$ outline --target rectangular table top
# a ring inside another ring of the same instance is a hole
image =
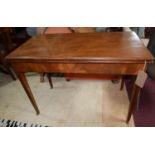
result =
[[[25,43],[11,53],[5,58],[11,62],[40,62],[63,63],[112,63],[110,62],[117,63],[121,62],[132,63],[139,62],[144,63],[144,61],[151,62],[155,59],[148,50],[144,45],[135,32],[97,32],[95,33],[81,33],[61,34],[41,35],[30,39]]]

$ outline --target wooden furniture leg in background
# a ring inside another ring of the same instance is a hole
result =
[[[51,73],[41,73],[40,76],[40,82],[44,82],[45,81],[44,78],[46,74],[51,88],[53,88],[52,77],[51,78]]]
[[[8,72],[14,81],[15,79],[16,81],[16,78],[9,67],[8,68]]]
[[[126,122],[127,123],[128,123],[130,119],[133,112],[133,110],[137,103],[138,96],[140,92],[140,90],[141,88],[134,84],[132,92],[131,100],[130,103],[127,117]]]
[[[41,73],[40,76],[40,82],[44,82],[44,78],[46,73]]]
[[[25,76],[25,73],[19,73],[17,74],[20,81],[23,87],[26,92],[26,93],[30,100],[37,114],[41,113],[40,112],[37,105],[32,93],[29,85]]]
[[[7,71],[9,73],[13,80],[16,80],[16,78],[11,69],[10,68],[9,64],[8,63],[4,61],[3,64]]]
[[[10,74],[10,75],[14,81],[15,79],[16,81],[16,78],[10,68],[9,65],[5,60],[5,55],[2,50],[1,52],[0,50],[0,66],[1,64],[0,69],[1,71],[6,74]]]
[[[0,71],[6,74],[10,74],[11,78],[14,80],[16,80],[16,78],[12,72],[10,68],[6,68],[6,66],[2,66],[1,68],[0,66]]]

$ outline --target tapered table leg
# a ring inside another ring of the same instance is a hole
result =
[[[120,90],[123,90],[125,81],[124,75],[121,79],[121,85]]]
[[[132,94],[130,104],[127,117],[126,122],[128,123],[130,119],[133,112],[133,110],[135,106],[137,103],[138,95],[140,91],[141,88],[134,84],[133,91],[132,89]]]
[[[26,78],[24,73],[19,73],[17,74],[20,81],[23,87],[26,92],[26,93],[30,100],[37,114],[41,113],[40,112],[37,105],[32,93],[29,85]]]
[[[51,73],[47,73],[47,77],[49,81],[51,89],[52,87],[53,89],[52,77],[51,78]]]

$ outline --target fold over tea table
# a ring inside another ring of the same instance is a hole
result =
[[[28,83],[24,73],[28,72],[32,72],[47,73],[51,72],[62,73],[69,73],[92,74],[117,75],[123,76],[126,75],[130,75],[137,76],[139,70],[146,69],[148,64],[152,63],[154,59],[153,57],[143,44],[136,34],[137,33],[131,32],[105,32],[101,33],[78,33],[64,34],[42,35],[32,38],[15,50],[9,55],[6,57],[7,61],[11,64],[28,96],[37,114],[39,114],[39,110]],[[134,84],[133,90],[127,117],[125,122],[129,122],[132,114],[133,109],[137,101],[138,95],[141,88]]]

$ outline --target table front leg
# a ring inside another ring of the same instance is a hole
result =
[[[121,81],[121,85],[120,90],[123,90],[125,81],[125,77],[123,76],[122,75]]]
[[[138,96],[140,92],[140,90],[141,88],[135,84],[134,84],[132,92],[132,94],[130,103],[128,113],[126,122],[128,123],[130,119],[133,112],[133,110],[135,106],[137,103]]]
[[[32,104],[32,105],[34,108],[37,114],[39,114],[40,113],[38,107],[34,98],[31,90],[29,85],[25,76],[25,73],[19,73],[17,74],[20,81],[24,89]]]

